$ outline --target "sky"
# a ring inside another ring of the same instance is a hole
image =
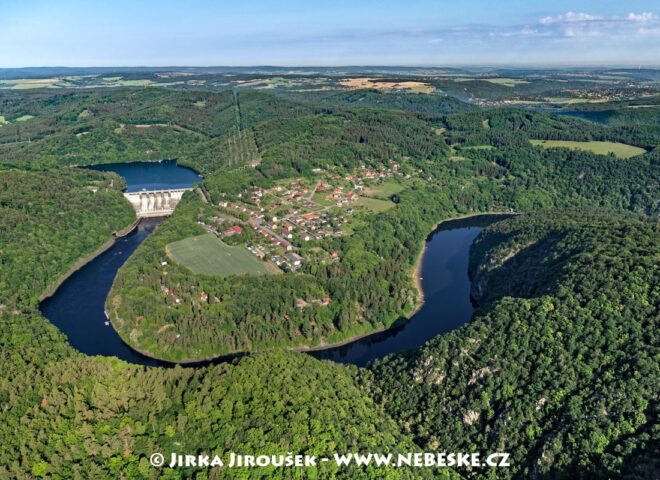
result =
[[[416,66],[504,65],[631,65],[660,66],[660,0],[334,0],[106,0],[0,0],[0,67],[69,66],[236,66],[267,65],[292,66],[379,65]]]

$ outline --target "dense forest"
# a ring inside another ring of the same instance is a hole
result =
[[[226,455],[231,451],[249,454],[293,454],[329,455],[334,452],[409,451],[416,449],[410,438],[400,433],[395,423],[360,390],[354,369],[316,360],[306,355],[278,352],[250,356],[227,364],[197,369],[139,367],[111,358],[84,356],[67,345],[65,337],[38,312],[35,299],[77,261],[108,240],[112,231],[130,225],[134,215],[115,190],[109,189],[109,178],[96,173],[66,169],[59,171],[27,172],[1,169],[3,226],[0,247],[2,254],[2,289],[0,293],[0,357],[3,363],[0,378],[0,478],[197,478],[291,478],[303,471],[283,468],[157,470],[149,465],[147,457],[155,451]],[[321,478],[382,478],[382,467],[340,467],[332,463],[305,469],[305,475]],[[387,470],[388,478],[418,478],[422,471]],[[86,186],[94,183],[100,188],[94,195]],[[451,472],[436,471],[433,475],[450,478]]]
[[[431,341],[418,350],[377,361],[364,376],[371,383],[370,391],[418,444],[428,448],[511,451],[514,467],[498,475],[528,478],[651,478],[658,469],[657,394],[660,374],[657,355],[660,291],[658,266],[660,262],[660,230],[656,220],[631,218],[582,209],[520,216],[491,225],[478,238],[472,250],[473,295],[481,306],[470,324]]]
[[[35,172],[15,169],[0,170],[0,265],[0,302],[36,304],[39,295],[49,287],[59,273],[73,265],[80,258],[90,255],[102,244],[110,239],[111,234],[129,225],[135,218],[135,213],[120,194],[121,181],[119,176],[103,176],[93,171],[79,170]]]
[[[54,93],[43,91],[1,93],[0,106],[9,123],[0,127],[0,382],[0,478],[452,478],[454,472],[367,467],[340,468],[331,463],[312,469],[153,469],[147,461],[152,452],[285,454],[294,453],[449,451],[510,451],[512,468],[458,472],[476,478],[653,478],[658,469],[657,342],[660,250],[657,218],[660,194],[657,124],[651,121],[598,123],[513,108],[482,110],[454,99],[361,91],[327,95],[279,96],[245,90],[216,93],[145,88]],[[294,275],[223,277],[199,276],[171,262],[163,269],[166,244],[204,231],[196,223],[209,207],[195,191],[186,194],[173,215],[156,229],[120,270],[107,302],[114,325],[128,343],[161,358],[184,360],[234,352],[249,352],[231,362],[199,368],[146,368],[105,357],[87,357],[68,346],[65,337],[38,312],[37,301],[70,269],[136,220],[131,207],[122,198],[120,177],[71,166],[172,157],[204,174],[203,193],[212,205],[250,186],[269,186],[276,179],[313,176],[316,166],[344,175],[359,167],[399,162],[402,174],[410,176],[395,208],[361,217],[351,235],[316,241],[309,247],[339,252],[339,260],[330,264],[308,262]],[[486,228],[471,250],[470,271],[477,308],[474,321],[413,351],[380,359],[364,370],[321,361],[283,349],[330,342],[390,326],[413,311],[418,299],[410,275],[426,237],[438,221],[459,215],[490,210],[524,213]],[[612,156],[530,145],[529,139],[624,141],[649,152],[623,161]],[[331,297],[330,305],[298,309],[295,300]],[[470,87],[497,96],[509,88],[479,81]],[[184,306],[170,309],[162,289],[176,291]],[[530,92],[545,87],[540,80],[527,87]],[[163,336],[156,333],[167,323],[174,325]]]

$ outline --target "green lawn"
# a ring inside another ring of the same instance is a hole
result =
[[[395,205],[392,201],[388,200],[383,200],[365,197],[359,197],[355,205],[364,206],[370,210],[374,213],[378,213],[386,211],[394,207]]]
[[[318,205],[325,207],[335,205],[336,202],[333,200],[326,200],[325,197],[328,193],[326,192],[322,192],[324,193],[314,193],[312,197],[312,201]]]
[[[642,148],[621,143],[614,142],[594,141],[583,142],[575,141],[543,140],[530,140],[533,145],[540,146],[546,148],[567,148],[577,150],[582,150],[605,155],[611,153],[620,158],[625,159],[647,152]]]
[[[369,196],[379,198],[386,199],[397,193],[401,192],[405,187],[398,183],[393,181],[386,181],[382,183],[368,187],[365,191],[365,194]]]
[[[171,259],[198,274],[226,276],[245,274],[266,274],[279,272],[277,268],[272,268],[266,263],[258,259],[243,247],[233,246],[228,246],[215,236],[211,234],[205,234],[200,236],[192,237],[166,245],[166,251]]]

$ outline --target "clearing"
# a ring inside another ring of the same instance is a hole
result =
[[[229,246],[212,234],[205,234],[199,236],[191,237],[166,245],[166,252],[171,259],[198,274],[223,276],[247,274],[272,274],[282,272],[275,266],[259,260],[243,247]]]
[[[461,149],[468,150],[491,150],[497,148],[491,145],[476,145],[474,146],[461,146]]]
[[[548,148],[567,148],[575,150],[581,150],[604,155],[611,153],[620,158],[625,159],[646,153],[646,150],[638,147],[616,142],[596,141],[588,141],[584,142],[576,141],[544,140],[529,140],[533,145]]]
[[[365,197],[359,197],[356,203],[357,206],[363,206],[370,210],[370,211],[374,213],[378,213],[386,211],[394,207],[396,205],[391,201]]]
[[[389,199],[393,195],[400,192],[404,189],[404,186],[396,182],[390,181],[386,181],[382,183],[366,188],[364,192],[366,196],[373,197],[381,199]]]

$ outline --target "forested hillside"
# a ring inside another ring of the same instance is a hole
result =
[[[268,121],[254,128],[263,161],[253,169],[208,175],[203,188],[213,203],[222,201],[225,193],[237,194],[249,185],[267,186],[276,178],[310,176],[315,166],[348,173],[361,164],[373,165],[393,159],[400,163],[402,171],[426,177],[400,194],[401,202],[389,212],[367,216],[351,236],[311,242],[312,246],[339,253],[340,260],[332,265],[306,264],[300,274],[271,277],[204,277],[172,264],[165,275],[160,264],[166,256],[165,245],[204,232],[194,224],[206,211],[197,196],[186,197],[175,214],[135,254],[120,271],[107,305],[125,342],[157,357],[177,361],[199,359],[233,352],[262,349],[270,345],[301,347],[335,342],[390,325],[414,309],[417,297],[408,272],[418,256],[422,241],[437,222],[457,214],[493,211],[531,211],[543,208],[578,206],[599,206],[607,209],[654,213],[658,209],[659,174],[654,153],[622,161],[611,157],[561,149],[539,149],[527,144],[487,150],[461,150],[461,160],[448,159],[449,149],[431,127],[405,113],[373,110],[359,110],[334,114],[307,115],[280,121]],[[320,299],[326,297],[334,300],[327,307],[296,308],[296,299]],[[185,300],[175,309],[162,300],[166,291],[174,291]],[[197,301],[198,291],[207,293],[209,302]]]
[[[491,145],[495,146],[512,145],[528,145],[529,139],[591,141],[615,141],[637,146],[650,150],[660,145],[660,127],[646,125],[609,127],[566,116],[551,116],[541,113],[510,108],[472,113],[448,115],[442,120],[448,131],[447,135],[451,142],[466,145]]]
[[[351,106],[365,108],[391,109],[426,115],[444,115],[454,113],[477,111],[478,107],[472,104],[459,100],[453,96],[443,95],[433,95],[410,93],[389,93],[374,89],[367,89],[336,93],[328,93],[324,92],[287,94],[294,100],[303,100],[337,106]]]
[[[79,170],[37,172],[0,168],[0,265],[0,304],[28,303],[34,305],[38,298],[55,279],[79,259],[89,255],[110,238],[112,232],[118,231],[132,223],[135,218],[134,212],[120,194],[121,181],[119,176],[103,176],[93,171]]]
[[[654,451],[658,443],[657,419],[660,370],[657,361],[659,299],[660,231],[656,220],[606,215],[588,210],[523,215],[491,225],[478,237],[472,252],[473,294],[481,306],[471,324],[429,342],[418,350],[377,361],[366,376],[371,384],[369,390],[421,447],[512,452],[512,468],[498,475],[525,478],[651,478],[659,466]]]
[[[110,358],[92,358],[76,352],[66,344],[66,338],[38,312],[33,300],[77,260],[109,239],[111,231],[131,224],[131,210],[114,190],[91,192],[85,186],[92,181],[102,188],[110,179],[93,172],[64,171],[32,172],[0,171],[3,212],[0,242],[3,287],[0,291],[0,356],[3,370],[0,379],[0,478],[211,478],[290,478],[291,470],[283,468],[246,469],[154,469],[147,460],[156,451],[226,455],[229,451],[286,456],[288,452],[324,455],[352,451],[411,451],[415,446],[357,385],[354,369],[319,361],[302,354],[276,352],[248,357],[234,363],[196,369],[141,367]],[[382,467],[338,467],[330,463],[304,471],[320,478],[382,478]],[[388,478],[418,478],[420,471],[388,470]]]
[[[660,233],[657,221],[660,197],[659,130],[645,115],[638,122],[602,124],[511,108],[486,110],[446,97],[364,91],[280,96],[245,90],[216,92],[121,88],[112,90],[1,92],[0,109],[7,122],[0,127],[0,343],[0,478],[375,478],[442,478],[453,473],[422,469],[338,468],[331,463],[316,469],[154,469],[147,462],[152,452],[279,454],[295,453],[452,451],[511,452],[511,468],[458,472],[476,478],[655,478],[660,439],[657,424]],[[302,252],[335,252],[332,262],[306,261],[298,270],[277,275],[204,276],[166,259],[169,243],[206,232],[197,222],[219,213],[221,203],[286,180],[320,184],[319,172],[342,179],[358,170],[394,171],[398,189],[383,211],[355,209],[344,234],[304,243]],[[39,313],[36,302],[60,277],[136,219],[120,192],[121,178],[72,166],[172,158],[205,174],[200,190],[187,193],[172,216],[161,224],[120,269],[106,304],[113,324],[128,344],[159,358],[183,361],[242,351],[244,355],[226,364],[192,368],[147,368],[104,357],[88,357],[70,348],[64,336]],[[415,310],[419,299],[411,275],[425,239],[439,221],[472,212],[517,212],[522,214],[487,227],[473,246],[470,263],[474,297],[479,305],[473,322],[409,352],[380,359],[366,369],[343,366],[284,350],[339,341],[389,327]],[[530,144],[539,139],[622,142],[648,152],[628,158]],[[498,97],[511,87],[471,80],[470,91]],[[533,93],[548,86],[540,79],[523,88]],[[181,307],[170,308],[173,295],[182,300]]]

